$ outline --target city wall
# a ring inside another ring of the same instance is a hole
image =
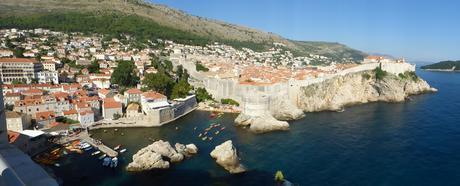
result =
[[[334,74],[329,74],[319,77],[309,77],[304,80],[296,80],[292,79],[287,82],[282,82],[264,86],[260,86],[240,84],[236,78],[223,79],[215,77],[208,77],[196,71],[194,62],[180,57],[176,58],[172,57],[171,60],[175,66],[180,65],[187,69],[192,78],[191,78],[190,83],[195,86],[204,87],[212,95],[215,100],[219,100],[225,98],[230,98],[239,102],[242,108],[243,113],[250,115],[260,115],[277,108],[271,108],[274,99],[287,99],[296,106],[297,98],[300,93],[300,88],[313,84],[320,83],[326,80],[334,78],[338,76],[343,76],[347,74],[373,70],[381,65],[383,70],[396,75],[408,71],[415,71],[415,65],[407,63],[395,63],[391,62],[383,63],[368,63],[347,69]]]

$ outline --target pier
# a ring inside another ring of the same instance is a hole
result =
[[[100,144],[96,143],[94,139],[89,136],[88,133],[84,132],[83,132],[79,135],[80,140],[84,141],[88,143],[92,146],[108,156],[112,157],[116,157],[118,156],[118,152],[107,146],[102,143]]]
[[[112,157],[116,157],[118,156],[118,152],[107,146],[101,143],[101,144],[96,143],[94,139],[90,137],[88,133],[85,131],[83,131],[77,135],[70,137],[66,137],[57,142],[60,144],[63,144],[68,143],[72,141],[78,140],[86,142],[92,146],[92,147],[97,149],[108,156]]]

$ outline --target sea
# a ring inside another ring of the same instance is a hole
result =
[[[117,168],[102,167],[102,161],[89,153],[81,154],[70,154],[60,160],[61,167],[50,167],[62,185],[95,185],[104,186],[125,185],[129,186],[146,185],[277,185],[273,180],[276,171],[282,171],[285,178],[295,185],[417,185],[460,185],[460,74],[447,72],[430,72],[418,70],[418,74],[439,92],[413,96],[405,103],[373,103],[347,107],[344,112],[327,112],[307,113],[305,118],[290,122],[290,131],[254,134],[242,128],[234,127],[233,121],[237,115],[233,114],[226,114],[219,118],[211,119],[209,112],[195,111],[174,122],[159,128],[140,128],[96,130],[91,132],[94,137],[100,139],[109,146],[121,145],[128,150],[119,157],[120,161]],[[170,169],[139,172],[134,173],[125,171],[127,164],[131,162],[133,153],[159,139],[165,140],[171,143],[196,144],[199,149],[198,154],[179,163],[173,164]],[[231,175],[217,164],[209,155],[213,148],[228,140],[232,140],[243,165],[249,170],[242,174]],[[213,139],[204,141],[197,135],[214,122],[226,127],[218,134],[210,132]]]

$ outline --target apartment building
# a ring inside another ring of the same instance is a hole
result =
[[[40,63],[34,59],[22,58],[0,58],[0,78],[4,84],[10,84],[14,81],[24,81],[31,84],[34,79],[38,79],[38,73],[42,71],[43,67],[42,63]]]

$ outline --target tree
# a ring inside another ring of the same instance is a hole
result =
[[[146,74],[142,82],[144,86],[145,86],[147,90],[154,90],[158,92],[160,92],[167,95],[171,95],[170,94],[174,85],[174,82],[172,78],[171,78],[163,72],[160,72],[156,73],[152,73]]]
[[[202,66],[201,62],[198,61],[198,63],[197,61],[195,65],[196,71],[202,71],[206,72],[210,70],[209,69],[203,65]]]
[[[175,84],[172,90],[171,98],[173,99],[178,98],[182,98],[186,97],[192,88],[191,85],[189,85],[187,81],[183,80],[181,80],[176,84]]]
[[[89,73],[99,73],[100,71],[100,67],[98,62],[97,61],[93,61],[87,68],[88,68]]]
[[[202,102],[208,100],[213,100],[212,96],[207,92],[205,88],[203,88],[199,87],[201,88],[197,88],[195,92],[196,96],[198,102]]]
[[[17,80],[16,79],[12,81],[13,86],[14,85],[21,84],[25,84],[26,82],[26,80],[25,79]]]
[[[114,84],[119,84],[117,85],[122,86],[131,87],[136,85],[139,81],[139,77],[134,73],[134,69],[135,67],[133,62],[131,61],[120,61],[117,67],[114,71],[111,77],[111,83]]]

